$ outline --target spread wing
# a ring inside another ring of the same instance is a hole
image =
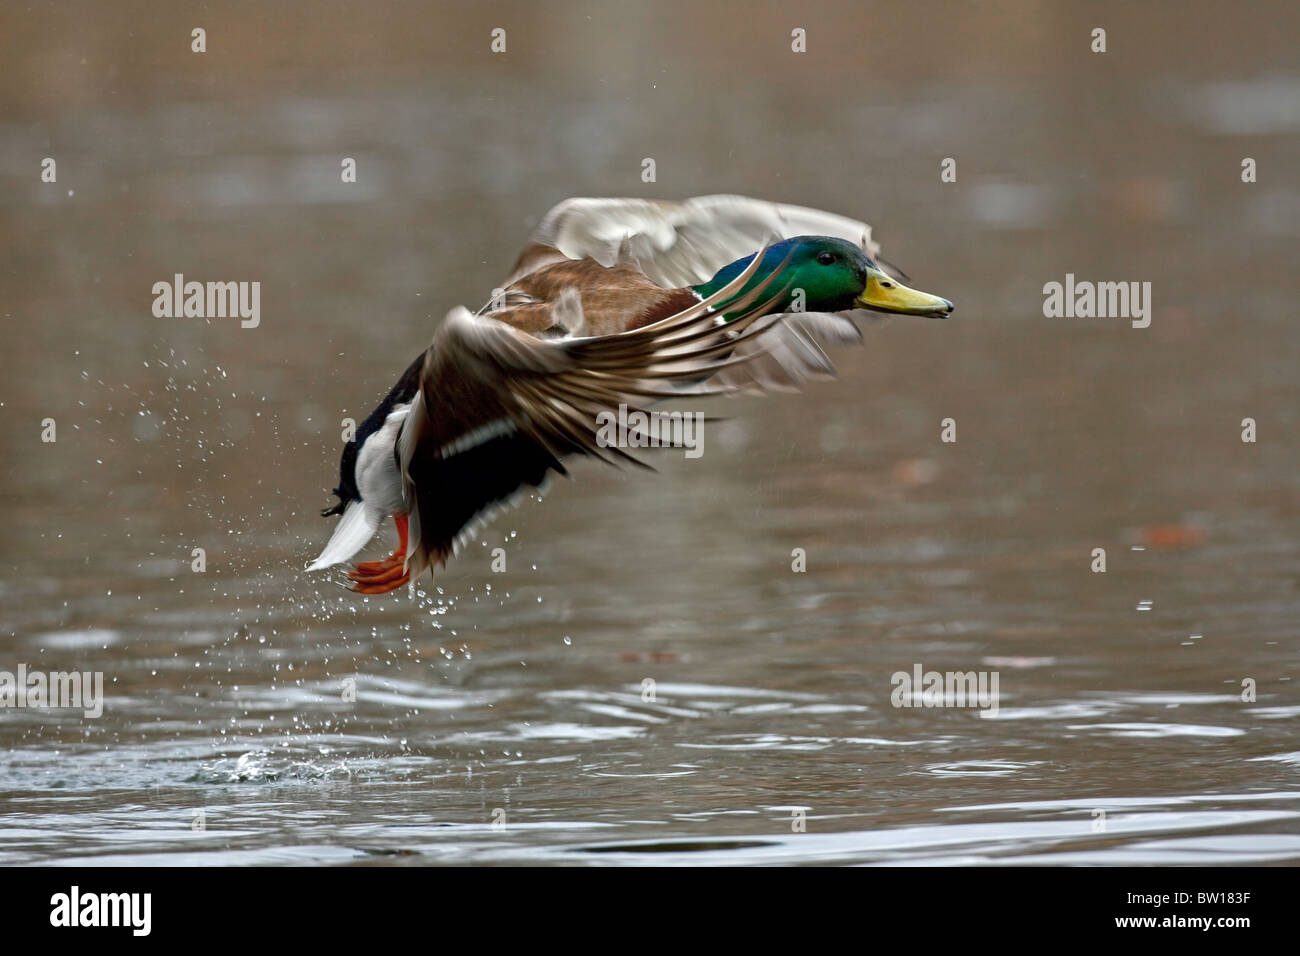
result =
[[[657,285],[668,288],[696,285],[712,277],[722,267],[752,253],[768,242],[803,235],[832,236],[859,244],[874,260],[880,254],[868,224],[845,216],[811,208],[732,195],[709,195],[677,202],[629,198],[570,198],[553,207],[542,219],[503,287],[554,263],[590,257],[605,266],[632,263]],[[736,352],[754,359],[720,372],[714,384],[751,391],[795,391],[804,380],[831,378],[836,374],[824,348],[861,342],[860,322],[883,322],[880,314],[859,310],[844,313],[791,314],[771,328],[762,340],[749,342]]]
[[[750,254],[771,241],[803,235],[826,235],[860,244],[873,259],[880,252],[866,223],[825,211],[733,195],[709,195],[677,202],[629,198],[570,198],[553,207],[541,221],[502,287],[544,265],[559,261],[589,257],[609,267],[618,259],[622,244],[651,280],[667,289],[705,282],[725,265]]]
[[[601,413],[617,414],[620,404],[635,412],[660,399],[728,393],[738,386],[704,382],[711,377],[757,360],[764,353],[748,349],[783,317],[766,311],[785,289],[777,286],[779,270],[744,296],[731,301],[758,270],[760,258],[717,294],[643,328],[611,335],[547,340],[460,307],[447,314],[424,357],[419,386],[396,446],[411,529],[405,567],[414,579],[426,568],[444,563],[478,522],[532,487],[542,488],[551,472],[565,474],[561,459],[572,454],[588,455],[612,463],[642,463],[601,437]],[[724,324],[712,310],[722,302],[741,315]]]

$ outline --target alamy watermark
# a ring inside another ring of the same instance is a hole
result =
[[[1043,315],[1049,318],[1129,318],[1133,328],[1147,328],[1151,322],[1152,305],[1151,282],[1094,282],[1086,280],[1076,281],[1074,273],[1067,273],[1064,283],[1053,281],[1045,283],[1043,287],[1044,300]]]
[[[95,893],[82,891],[78,885],[72,885],[68,893],[55,893],[50,900],[51,910],[49,921],[51,926],[65,928],[90,927],[116,927],[129,928],[136,937],[149,936],[151,931],[152,894],[148,892]]]
[[[699,458],[703,452],[703,438],[704,414],[697,412],[646,412],[638,410],[629,411],[626,404],[620,403],[617,413],[607,410],[599,412],[596,417],[597,430],[596,439],[600,447],[638,448],[679,447],[685,449],[684,456],[688,458]]]
[[[16,672],[0,671],[0,707],[48,709],[80,709],[86,718],[97,718],[103,715],[103,672],[47,672],[28,669],[26,663],[20,663]]]
[[[999,671],[982,671],[952,672],[924,671],[920,663],[915,663],[911,672],[899,671],[890,676],[894,689],[891,694],[891,704],[897,708],[925,707],[978,708],[994,715],[998,712],[999,684]]]
[[[242,328],[256,328],[260,323],[260,281],[211,281],[204,283],[196,281],[185,281],[183,274],[176,273],[171,282],[161,281],[154,283],[151,291],[155,297],[152,308],[153,316],[160,318],[217,318],[238,317]]]

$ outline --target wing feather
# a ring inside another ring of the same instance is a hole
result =
[[[505,500],[525,485],[539,485],[547,470],[561,471],[559,460],[569,454],[589,455],[611,464],[625,463],[647,467],[634,456],[600,440],[598,415],[621,404],[638,411],[647,397],[721,394],[731,389],[702,383],[715,374],[761,358],[762,350],[737,351],[750,346],[783,317],[768,311],[783,290],[776,285],[778,271],[741,296],[740,292],[759,268],[761,255],[727,287],[675,315],[639,329],[614,335],[557,340],[538,338],[499,321],[458,308],[449,313],[425,354],[419,388],[396,445],[405,498],[411,505],[406,567],[413,579],[428,568],[446,562],[463,527],[484,510]],[[459,476],[451,483],[460,455],[441,455],[461,437],[502,419],[511,423],[511,437],[491,428],[489,442],[508,441],[524,470],[516,475],[511,460],[497,461],[498,474],[485,477],[482,488],[467,492]],[[723,324],[713,309],[724,302],[735,318]],[[655,384],[663,381],[683,383],[671,392]],[[446,513],[466,516],[464,521],[448,522]],[[457,501],[445,500],[443,493],[455,488]]]
[[[857,243],[877,262],[880,249],[871,237],[871,226],[861,221],[813,208],[723,194],[697,197],[678,202],[629,198],[570,198],[558,204],[544,216],[504,286],[550,263],[590,257],[602,265],[633,264],[655,283],[668,289],[694,285],[711,278],[723,266],[751,254],[764,243],[800,235],[829,235]],[[794,391],[805,380],[833,377],[836,371],[825,353],[825,347],[861,342],[857,321],[879,321],[873,313],[858,311],[848,314],[793,315],[774,325],[761,342],[750,342],[735,353],[752,358],[720,373],[717,385],[725,389]],[[881,266],[901,279],[900,271],[881,261]]]
[[[570,198],[556,205],[542,219],[503,287],[539,268],[557,261],[590,257],[609,267],[619,261],[634,262],[651,280],[667,289],[698,284],[712,277],[723,266],[749,254],[769,241],[803,235],[828,235],[859,244],[875,259],[880,248],[871,238],[871,227],[862,221],[812,208],[730,195],[709,195],[676,202],[630,198]]]

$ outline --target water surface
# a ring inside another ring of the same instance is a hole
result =
[[[510,53],[489,57],[489,12],[326,6],[310,14],[205,10],[210,52],[188,52],[189,10],[0,13],[3,323],[0,425],[6,529],[0,541],[0,668],[103,671],[108,697],[101,719],[31,709],[0,712],[0,863],[924,863],[1293,863],[1300,858],[1300,697],[1295,688],[1300,591],[1296,319],[1300,140],[1294,10],[1248,4],[1210,30],[1186,7],[1100,7],[1112,52],[1088,54],[1086,22],[1049,4],[890,8],[888,45],[857,4],[825,8],[804,59],[788,53],[789,14],[761,6],[743,21],[681,5],[650,12],[574,6],[559,15],[505,7]],[[433,585],[368,600],[300,570],[322,546],[342,418],[366,415],[453,304],[483,301],[542,212],[565,195],[689,196],[718,190],[766,196],[860,215],[916,284],[958,303],[949,322],[898,318],[869,327],[864,347],[835,354],[842,377],[793,396],[720,402],[700,459],[657,454],[658,475],[610,472],[592,463],[487,528]],[[196,279],[262,281],[262,325],[153,318],[151,284],[179,272]],[[1154,322],[1043,319],[1041,286],[1065,277],[1152,282]],[[999,675],[999,709],[893,707],[891,675],[916,667]],[[358,183],[339,184],[340,156],[358,158]],[[43,156],[58,157],[58,185],[38,182]],[[958,159],[958,183],[939,182],[940,160]],[[1259,182],[1239,181],[1243,156],[1258,159]],[[644,157],[657,158],[658,183],[640,182]],[[57,420],[57,443],[39,441],[43,418]],[[1107,550],[1107,573],[1092,573],[1093,548]],[[940,441],[942,419],[956,420],[957,442]]]

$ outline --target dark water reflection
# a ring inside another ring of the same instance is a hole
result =
[[[0,383],[6,531],[0,549],[0,667],[103,670],[110,698],[99,721],[24,709],[0,712],[0,861],[239,863],[1293,862],[1300,857],[1300,696],[1294,687],[1300,571],[1296,430],[1300,122],[1294,10],[1245,6],[1207,35],[1187,7],[1098,7],[1085,22],[1047,3],[893,9],[890,44],[875,48],[856,6],[821,12],[805,59],[788,55],[789,15],[762,6],[742,23],[682,7],[654,13],[573,7],[563,14],[394,10],[365,20],[346,4],[301,17],[237,7],[208,21],[209,54],[187,52],[192,13],[0,13],[6,115],[0,139],[6,346]],[[896,319],[868,329],[866,348],[836,355],[842,378],[795,396],[724,403],[699,460],[659,456],[660,477],[605,472],[592,465],[492,526],[430,589],[364,601],[298,571],[322,543],[341,416],[365,414],[450,305],[482,301],[544,209],[567,194],[685,195],[732,190],[837,209],[872,220],[890,258],[960,307],[951,322]],[[262,326],[152,318],[150,285],[174,275],[262,281]],[[1153,283],[1153,324],[1041,318],[1041,287],[1066,275]],[[891,676],[914,667],[999,673],[999,712],[893,707]],[[511,30],[506,59],[485,54],[496,13]],[[1086,53],[1092,14],[1109,26],[1111,53]],[[58,157],[59,185],[38,183],[39,158]],[[343,155],[359,159],[358,184],[337,183]],[[508,572],[490,574],[488,551],[507,547]],[[943,157],[959,159],[958,183],[938,182]],[[1240,183],[1241,157],[1258,159],[1259,182]],[[640,183],[642,157],[656,157],[659,182]],[[38,441],[44,417],[57,419],[58,443]],[[190,572],[191,548],[207,549],[207,573]],[[938,441],[944,417],[957,419],[958,442]],[[1259,442],[1240,442],[1242,418],[1258,422]],[[1108,550],[1107,574],[1088,571],[1096,547]],[[793,548],[807,551],[808,572],[791,573]],[[923,66],[904,52],[924,39]]]

